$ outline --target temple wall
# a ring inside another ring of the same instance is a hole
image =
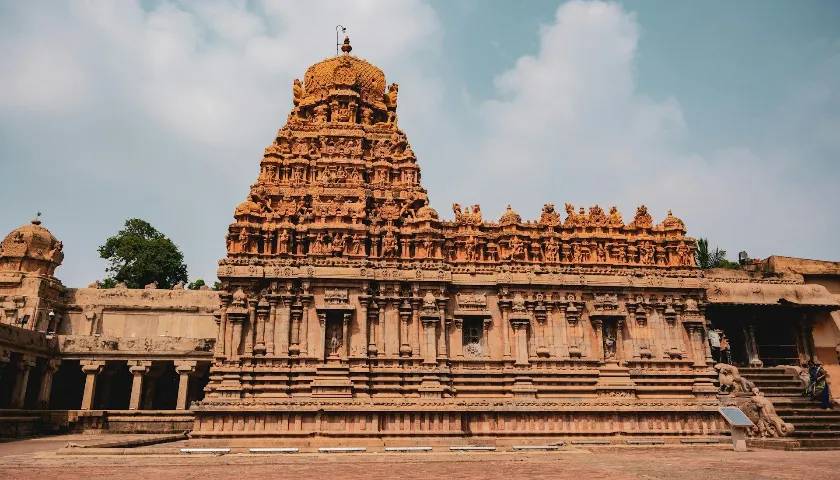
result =
[[[212,313],[218,308],[218,293],[211,291],[116,289],[85,289],[68,289],[67,317],[60,325],[58,333],[66,335],[86,335],[97,334],[114,337],[158,337],[162,336],[196,338],[215,338],[217,330]]]

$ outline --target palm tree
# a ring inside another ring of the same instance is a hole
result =
[[[697,241],[697,247],[695,253],[697,266],[703,269],[707,269],[720,267],[722,264],[726,263],[726,251],[715,247],[714,251],[709,250],[708,240],[705,238],[699,238]]]

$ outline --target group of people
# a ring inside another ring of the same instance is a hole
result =
[[[831,408],[829,388],[827,381],[827,372],[821,363],[812,359],[807,362],[803,367],[807,372],[808,376],[808,383],[803,392],[803,396],[808,397],[821,403],[822,408]],[[729,340],[721,329],[710,328],[707,334],[712,356],[715,363],[719,363],[732,364],[732,360],[730,344]]]
[[[711,349],[712,356],[715,363],[723,363],[730,364],[732,363],[730,343],[723,331],[719,329],[708,329],[708,339]]]

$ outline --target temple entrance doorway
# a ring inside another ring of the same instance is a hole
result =
[[[799,321],[782,321],[776,322],[760,323],[756,325],[755,334],[758,355],[764,366],[769,367],[783,365],[800,365],[800,354],[797,342],[797,332],[799,325]]]
[[[798,365],[808,357],[808,345],[811,333],[810,327],[803,328],[801,313],[785,308],[775,306],[764,308],[755,307],[731,308],[715,308],[708,313],[712,328],[721,330],[730,343],[730,354],[732,363],[737,366],[763,366]]]

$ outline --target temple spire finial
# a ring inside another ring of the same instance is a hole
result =
[[[40,211],[36,211],[36,216],[32,219],[31,224],[35,225],[39,225],[41,224],[41,220],[40,218],[42,214]]]
[[[342,25],[336,25],[336,56],[340,55],[339,51],[343,51],[347,55],[352,49],[349,43],[349,38],[346,34],[347,28]],[[344,44],[339,43],[340,33],[345,35]]]

